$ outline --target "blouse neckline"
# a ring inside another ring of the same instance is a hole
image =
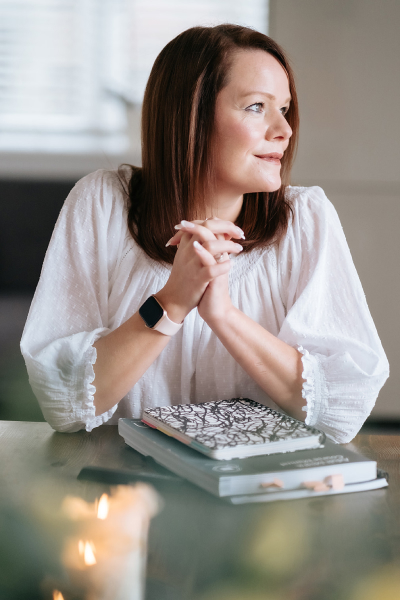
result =
[[[268,245],[256,248],[249,252],[231,258],[231,268],[229,274],[230,282],[235,283],[255,268],[262,258],[267,254],[271,260],[275,260],[273,250],[277,245],[274,243]],[[143,259],[157,276],[163,279],[168,278],[173,266],[163,261],[157,261],[148,256],[144,250],[131,238],[131,242],[136,246]],[[286,193],[289,199],[293,199],[298,194],[304,192],[307,188],[300,186],[289,186],[286,187]],[[290,222],[288,229],[285,235],[289,234]]]
[[[265,254],[270,254],[273,247],[273,245],[266,246],[257,248],[247,253],[231,258],[231,268],[229,274],[230,280],[232,283],[240,279],[254,269]],[[163,261],[157,261],[148,256],[140,246],[136,244],[139,251],[143,259],[157,276],[163,279],[169,276],[173,266]]]

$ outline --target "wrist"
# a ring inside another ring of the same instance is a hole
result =
[[[216,310],[210,311],[207,315],[201,316],[216,335],[221,328],[225,328],[227,326],[235,319],[235,315],[238,309],[230,302],[229,303],[225,303]]]
[[[187,309],[178,303],[169,295],[168,291],[163,288],[154,295],[159,302],[167,313],[169,319],[174,322],[179,324],[183,322],[188,313]]]

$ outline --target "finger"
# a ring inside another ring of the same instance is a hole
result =
[[[210,240],[215,239],[214,234],[207,228],[200,224],[193,222],[189,222],[184,220],[179,224],[174,227],[179,231],[184,233],[188,233],[195,236],[195,239],[202,241]]]
[[[211,281],[219,276],[224,275],[228,273],[231,267],[231,262],[232,261],[228,260],[223,262],[208,266],[203,268],[203,275],[206,281]]]
[[[203,224],[207,221],[214,220],[221,220],[217,217],[216,217],[212,216],[214,217],[209,217],[199,223]],[[198,221],[194,221],[192,222],[196,222]]]
[[[214,257],[217,263],[225,262],[226,261],[230,259],[229,254],[226,252],[222,253],[224,254],[220,254],[214,255]]]
[[[206,221],[203,225],[206,228],[211,230],[215,235],[220,234],[224,234],[237,239],[245,239],[245,236],[243,230],[230,221],[225,221],[217,218],[213,218]]]
[[[193,243],[193,247],[203,266],[212,266],[216,264],[216,260],[214,259],[213,255],[208,252],[196,239]]]
[[[178,230],[168,241],[165,246],[167,247],[171,245],[172,246],[179,245],[181,239],[184,232],[180,230]],[[192,222],[199,225],[201,225],[205,222],[202,220],[193,220]],[[190,227],[188,230],[189,231]]]
[[[195,251],[204,267],[202,274],[204,281],[208,282],[215,278],[225,274],[230,271],[231,263],[228,256],[226,260],[220,262],[216,262],[214,258],[202,245],[195,241],[193,244]]]
[[[182,231],[177,231],[174,235],[174,236],[169,239],[165,245],[166,247],[171,246],[179,245],[180,242],[184,232]]]
[[[216,235],[221,234],[238,239],[245,239],[243,231],[232,223],[228,221],[216,220],[209,220],[200,225],[194,222],[190,222],[183,220],[180,224],[176,225],[175,229],[189,233],[194,234],[202,241],[210,240],[216,237]]]
[[[227,234],[216,234],[216,238],[219,240],[230,240],[231,238],[231,236]]]
[[[239,244],[232,241],[220,240],[212,240],[203,242],[203,246],[209,253],[215,257],[218,254],[231,253],[235,254],[239,254],[243,250],[243,246]]]
[[[244,233],[242,229],[238,227],[233,223],[229,221],[224,221],[219,219],[213,218],[214,219],[209,219],[203,222],[200,226],[211,231],[215,234],[224,234],[237,239],[245,239]],[[178,230],[193,231],[199,232],[199,225],[198,221],[193,221],[191,222],[183,220],[182,222],[174,227]]]

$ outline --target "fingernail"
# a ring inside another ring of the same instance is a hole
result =
[[[243,247],[239,244],[236,243],[236,245],[235,243],[236,247],[238,247],[241,252],[243,249]]]
[[[193,244],[194,247],[199,250],[204,250],[204,249],[201,244],[197,241],[194,241]]]
[[[194,224],[185,220],[182,220],[181,223],[182,226],[185,227],[190,228],[194,228],[195,226]]]
[[[168,241],[165,245],[165,247],[171,246],[170,245],[173,238],[172,238],[169,240]]]
[[[174,229],[178,230],[182,229],[182,225],[180,224],[177,225],[176,226],[175,224]]]

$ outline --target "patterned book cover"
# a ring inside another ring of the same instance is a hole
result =
[[[323,444],[325,437],[322,432],[297,420],[247,398],[235,398],[228,400],[223,400],[198,404],[189,404],[154,408],[145,410],[142,418],[146,422],[146,414],[157,420],[162,428],[163,424],[190,438],[196,443],[213,451],[239,446],[260,445],[267,445],[272,443],[293,441],[300,438],[319,437],[319,442]]]

